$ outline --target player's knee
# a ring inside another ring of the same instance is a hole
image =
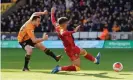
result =
[[[26,50],[27,54],[31,55],[32,53],[32,49],[28,49]]]
[[[80,67],[79,66],[75,66],[76,70],[76,71],[80,71]]]
[[[86,50],[82,49],[81,48],[81,53],[79,53],[83,56],[85,56],[87,54]]]
[[[47,48],[41,43],[37,43],[35,46],[39,49],[43,51]]]

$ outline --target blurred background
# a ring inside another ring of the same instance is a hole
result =
[[[95,40],[100,34],[100,33],[105,26],[107,27],[111,35],[111,40],[129,40],[133,39],[133,0],[2,0],[1,3],[1,11],[2,15],[1,20],[1,29],[2,35],[1,39],[4,40],[16,40],[17,34],[17,33],[22,25],[28,20],[32,13],[38,11],[43,11],[47,9],[49,12],[49,14],[46,16],[42,16],[41,23],[40,27],[35,30],[36,33],[39,38],[43,32],[47,32],[49,35],[49,40],[58,40],[57,34],[52,32],[54,32],[54,28],[51,22],[50,16],[50,10],[52,6],[56,6],[57,7],[56,16],[58,18],[64,16],[68,17],[70,20],[71,21],[68,27],[68,30],[73,30],[76,26],[80,24],[81,25],[80,32],[74,34],[75,39],[82,40]]]

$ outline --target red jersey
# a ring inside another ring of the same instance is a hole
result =
[[[52,23],[54,26],[59,37],[63,42],[63,44],[65,48],[69,48],[69,49],[73,47],[75,47],[74,39],[72,35],[74,32],[75,31],[71,31],[65,30],[59,26],[57,24],[56,26],[56,21],[54,16],[54,12],[52,15],[51,13],[51,17]]]
[[[61,27],[57,25],[56,26],[56,21],[54,15],[54,13],[51,13],[51,17],[52,23],[54,26],[57,33],[59,37],[62,41],[65,49],[65,51],[71,60],[73,61],[78,59],[80,54],[80,48],[75,45],[73,35],[71,35],[75,32],[73,31],[71,31],[65,30]]]
[[[60,26],[57,26],[56,29],[56,31],[59,37],[62,41],[65,48],[70,48],[75,47],[74,39],[72,33],[73,35],[74,31],[70,31],[62,29]]]

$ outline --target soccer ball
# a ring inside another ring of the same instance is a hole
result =
[[[113,70],[117,72],[120,72],[123,68],[123,67],[122,63],[118,62],[115,62],[113,65]]]

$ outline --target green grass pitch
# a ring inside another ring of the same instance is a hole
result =
[[[1,62],[2,76],[2,80],[133,80],[133,49],[85,49],[93,55],[96,56],[97,52],[101,52],[102,57],[101,59],[101,63],[100,65],[96,65],[89,61],[85,59],[81,56],[81,71],[77,72],[60,72],[57,74],[52,74],[50,73],[53,68],[57,65],[62,65],[60,66],[72,64],[71,63],[69,59],[66,54],[65,54],[63,49],[50,49],[57,54],[62,54],[63,56],[62,60],[59,62],[58,63],[56,62],[51,58],[46,55],[41,51],[37,49],[33,49],[33,52],[30,63],[30,72],[23,72],[21,71],[24,63],[24,59],[25,51],[21,49],[11,49],[7,48],[5,49],[1,49]],[[123,64],[124,68],[121,72],[115,72],[112,70],[112,66],[114,62],[120,62]]]

